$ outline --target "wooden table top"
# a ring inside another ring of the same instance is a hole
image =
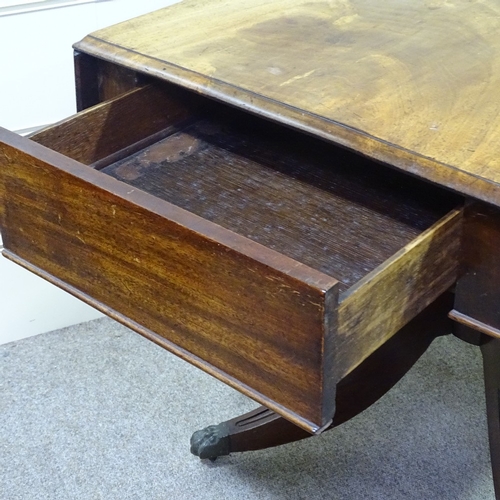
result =
[[[493,0],[325,0],[186,0],[179,4],[94,33],[75,45],[77,49],[187,87],[208,95],[323,137],[437,183],[500,206],[500,2]]]

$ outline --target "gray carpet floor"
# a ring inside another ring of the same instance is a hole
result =
[[[189,454],[189,439],[192,431],[235,416],[258,405],[112,320],[105,318],[0,346],[0,496],[1,500],[28,499],[139,499],[347,499],[490,500],[494,498],[489,459],[479,351],[450,336],[438,339],[399,384],[371,408],[345,424],[318,437],[272,449],[222,457],[214,463],[202,461]]]

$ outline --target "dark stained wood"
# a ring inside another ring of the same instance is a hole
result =
[[[464,338],[464,334],[459,332],[455,334],[467,342],[477,345],[482,345],[484,335],[495,338],[500,339],[500,329],[490,326],[467,315],[461,313],[454,309],[449,313],[449,317],[458,323],[458,326],[466,327],[467,330],[472,330],[476,332],[475,336],[477,340],[475,341],[469,338]],[[478,334],[480,338],[477,338]]]
[[[159,335],[214,367],[219,377],[265,404],[312,432],[331,422],[334,410],[333,336],[336,326],[337,280],[178,208],[9,132],[2,131],[0,143],[2,226],[5,230],[4,242],[10,256],[27,262]]]
[[[234,113],[229,118],[217,120],[206,118],[133,155],[106,168],[105,172],[121,180],[288,256],[339,280],[341,293],[352,286],[435,223],[458,203],[457,198],[423,183],[382,167],[367,166],[368,160],[317,140],[272,126],[261,120],[252,120],[239,113]],[[208,116],[221,115],[221,107],[208,110]]]
[[[146,338],[213,376],[258,402],[263,403],[281,415],[286,415],[286,421],[310,434],[316,434],[322,432],[325,428],[319,428],[305,421],[301,418],[291,413],[273,401],[258,393],[251,387],[247,386],[216,367],[163,336],[151,330],[115,309],[85,293],[80,289],[72,286],[67,282],[52,275],[5,249],[1,252],[3,256],[62,289],[138,333]],[[333,407],[335,395],[325,402]],[[331,384],[333,379],[325,380],[325,385]]]
[[[463,273],[457,284],[455,310],[460,313],[491,327],[495,330],[500,330],[500,209],[478,203],[471,203],[466,209],[464,217],[463,238]]]
[[[484,368],[485,386],[488,426],[490,447],[493,475],[496,497],[500,499],[500,339],[496,338],[492,338],[481,346]]]
[[[100,102],[99,95],[98,70],[98,59],[77,51],[74,51],[75,82],[77,111],[81,111],[87,108],[95,105]]]
[[[437,223],[458,202],[455,196],[381,166],[367,165],[368,160],[322,142],[243,115],[218,106],[208,108],[207,117],[125,159],[107,167],[104,172],[277,251],[339,280],[341,299],[336,347],[341,354],[335,366],[344,376],[457,280],[458,272],[461,214],[457,210]]]
[[[461,321],[462,318],[466,318],[469,319],[469,317],[465,316],[453,309],[449,314],[450,319],[454,320],[453,327],[453,334],[458,338],[472,345],[480,346],[486,341],[490,338],[482,333],[481,331],[476,328],[471,328],[471,322],[467,321],[468,322]],[[476,327],[474,320],[472,323]]]
[[[143,140],[154,134],[167,135],[176,131],[178,126],[188,119],[193,112],[191,108],[192,104],[184,104],[177,93],[159,86],[145,86],[95,106],[45,129],[31,136],[32,140],[79,162],[89,165],[124,149],[129,153],[137,142],[141,148]]]
[[[466,208],[464,216],[463,239],[463,273],[457,284],[455,304],[449,316],[456,322],[455,335],[470,343],[481,346],[484,368],[486,403],[493,477],[497,499],[500,499],[500,306],[500,212],[498,208],[471,201]]]
[[[79,112],[102,102],[119,96],[143,84],[145,80],[140,74],[126,67],[114,64],[75,50],[74,55],[75,83],[77,108]]]
[[[172,88],[147,86],[93,107],[32,137],[58,153],[4,132],[0,163],[7,167],[3,173],[5,245],[12,258],[68,285],[213,365],[224,378],[308,430],[319,431],[334,417],[334,385],[457,280],[459,210],[451,210],[458,198],[382,167],[368,170],[363,159],[328,144],[278,127]],[[126,156],[99,172],[71,160],[67,156],[95,167]],[[141,147],[164,135],[168,136],[134,154]],[[255,354],[248,361],[243,355],[250,347]],[[185,120],[198,121],[183,128]],[[338,308],[338,291],[344,291]]]
[[[261,0],[188,0],[168,8],[92,34],[76,45],[79,50],[144,73],[188,87],[198,92],[322,137],[403,170],[491,203],[500,204],[500,101],[497,97],[500,80],[500,38],[500,6],[495,0],[446,2],[439,0],[415,2],[360,0],[337,2],[326,1],[280,0],[269,2]]]
[[[171,135],[174,135],[178,130],[183,128],[184,122],[180,121],[178,122],[174,121],[174,124],[162,129],[157,132],[145,137],[106,156],[91,163],[90,166],[95,169],[101,170],[110,165],[128,157],[145,148],[150,145],[162,140]]]
[[[0,132],[0,215],[6,255],[269,407],[232,422],[234,447],[260,446],[323,429],[333,417],[336,385],[339,408],[333,423],[351,416],[384,392],[431,340],[414,332],[401,344],[399,331],[411,331],[411,319],[457,280],[462,212],[449,206],[449,194],[410,180],[399,181],[380,166],[291,131],[291,127],[474,198],[500,206],[500,101],[497,97],[500,80],[500,11],[497,1],[411,2],[264,0],[187,0],[175,6],[92,34],[75,46],[78,110],[112,100],[33,136],[43,146]],[[464,265],[453,312],[457,336],[483,346],[492,458],[498,499],[500,467],[498,341],[484,338],[499,333],[500,210],[479,204],[467,207],[463,243]],[[221,134],[207,126],[207,116],[223,124],[230,114],[236,120]],[[249,118],[251,113],[281,124],[282,130]],[[156,87],[124,94],[154,78]],[[197,120],[195,128],[184,130],[186,120]],[[245,111],[229,113],[222,102]],[[95,169],[107,168],[119,181]],[[298,432],[283,416],[302,427]],[[160,90],[158,80],[171,82]]]
[[[336,393],[336,413],[330,429],[342,424],[363,411],[380,398],[400,380],[426,350],[436,337],[452,333],[452,323],[446,316],[453,303],[454,295],[448,292],[441,296],[339,382]],[[268,448],[311,437],[310,433],[298,427],[267,408],[261,407],[246,414],[196,432],[191,439],[191,452],[201,458],[213,458],[231,453]]]
[[[128,92],[141,85],[143,80],[136,72],[128,67],[102,60],[98,60],[98,70],[97,75],[99,87],[99,102],[107,101]]]

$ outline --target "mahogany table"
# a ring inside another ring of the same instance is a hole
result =
[[[322,432],[349,419],[377,400],[400,379],[437,336],[452,333],[481,347],[484,361],[489,432],[496,496],[500,498],[500,133],[500,5],[492,0],[479,2],[438,0],[414,1],[190,0],[94,33],[75,45],[76,90],[79,113],[26,139],[2,129],[0,133],[0,214],[5,256],[51,281],[261,403],[262,409],[193,434],[192,452],[203,458],[281,444]]]

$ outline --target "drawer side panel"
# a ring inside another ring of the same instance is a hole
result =
[[[457,281],[459,269],[460,238],[462,223],[462,211],[458,209],[451,212],[395,255],[372,272],[340,298],[341,302],[338,311],[338,323],[337,356],[343,366],[339,367],[342,377],[350,372],[408,322]]]
[[[194,104],[184,104],[178,93],[165,87],[144,86],[81,112],[38,132],[31,137],[32,140],[79,162],[88,165],[103,159],[144,139],[167,128],[172,128],[189,118],[193,112]]]
[[[4,240],[8,251],[160,336],[273,402],[283,415],[313,432],[328,422],[333,416],[332,343],[334,313],[326,310],[326,304],[336,303],[336,282],[332,279],[327,287],[314,285],[286,273],[158,214],[156,208],[142,206],[88,181],[103,179],[108,187],[121,184],[94,170],[77,176],[4,143],[0,147],[0,175],[2,184]],[[146,197],[161,206],[167,202]],[[259,245],[248,242],[254,249]]]

